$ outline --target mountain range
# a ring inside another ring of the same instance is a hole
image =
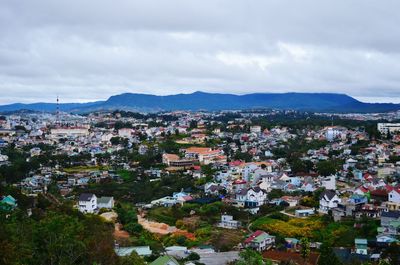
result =
[[[386,103],[364,103],[344,94],[328,93],[257,93],[241,95],[198,92],[188,94],[181,94],[161,96],[146,94],[126,93],[112,96],[104,101],[100,101],[84,103],[65,103],[59,105],[60,111],[78,113],[82,113],[94,111],[115,110],[125,110],[145,112],[150,112],[180,110],[233,110],[263,108],[276,109],[290,109],[303,111],[324,112],[356,112],[363,113],[384,112],[400,110],[400,104]],[[0,105],[0,112],[10,112],[24,110],[47,112],[55,112],[57,109],[57,103],[34,103],[30,104],[14,103],[16,104]]]

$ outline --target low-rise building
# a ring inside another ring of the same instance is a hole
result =
[[[233,216],[224,214],[224,215],[221,216],[221,221],[218,225],[219,227],[229,229],[235,229],[239,228],[241,224],[240,222],[233,219]]]
[[[244,246],[248,248],[251,248],[257,251],[263,251],[271,248],[274,247],[275,243],[275,236],[272,236],[265,232],[260,230],[257,230],[257,231],[250,235],[244,242]]]

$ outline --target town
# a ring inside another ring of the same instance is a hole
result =
[[[36,264],[36,260],[42,260],[40,264],[74,264],[79,261],[88,264],[211,264],[400,264],[400,112],[381,114],[337,115],[286,110],[255,109],[238,111],[178,111],[147,114],[127,111],[95,112],[79,115],[65,112],[49,113],[22,111],[0,115],[0,200],[1,218],[0,231],[1,253],[6,251],[5,264]],[[39,247],[38,256],[28,254]],[[61,252],[56,246],[64,246]]]

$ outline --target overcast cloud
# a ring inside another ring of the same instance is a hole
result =
[[[345,0],[328,1],[320,0],[267,0],[253,1],[225,0],[180,1],[170,0],[147,1],[119,0],[1,0],[0,8],[0,104],[19,102],[55,101],[56,95],[60,96],[62,102],[80,102],[106,99],[112,95],[125,92],[146,93],[162,95],[200,91],[243,94],[253,92],[332,92],[345,93],[365,101],[376,102],[400,102],[400,2],[396,0],[391,1],[361,0],[357,1]]]

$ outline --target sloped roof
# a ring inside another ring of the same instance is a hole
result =
[[[329,200],[330,200],[337,194],[333,191],[331,190],[327,190],[325,191],[320,195],[320,199],[324,198],[325,197]]]
[[[91,199],[94,195],[95,194],[89,193],[82,193],[81,195],[80,193],[79,200],[80,201],[90,201]]]
[[[389,212],[384,211],[381,213],[381,217],[395,218],[397,218],[395,219],[400,218],[400,211],[387,211]]]
[[[98,204],[105,204],[109,202],[114,198],[112,197],[101,197],[97,199]]]
[[[170,265],[174,264],[179,265],[179,263],[176,259],[171,256],[166,255],[158,258],[151,263],[149,264],[152,265]]]

